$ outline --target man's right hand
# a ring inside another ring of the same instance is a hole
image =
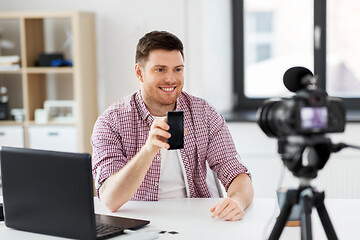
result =
[[[171,137],[171,135],[168,131],[170,127],[169,126],[166,121],[166,118],[162,119],[154,119],[154,121],[150,129],[148,138],[144,146],[144,149],[149,152],[155,155],[161,148],[165,148],[167,149],[171,146],[167,143],[167,139]]]

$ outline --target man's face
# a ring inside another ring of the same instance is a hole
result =
[[[136,64],[135,68],[137,76],[142,83],[142,95],[143,99],[148,106],[148,107],[155,106],[159,107],[173,105],[175,104],[178,97],[182,91],[184,83],[184,74],[183,76],[184,65],[183,58],[179,50],[170,51],[159,49],[150,51],[148,59],[143,65]]]

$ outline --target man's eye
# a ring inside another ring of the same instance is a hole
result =
[[[159,72],[164,72],[165,70],[161,68],[160,68],[155,71]]]
[[[182,68],[178,68],[174,70],[177,72],[182,72],[184,70]]]

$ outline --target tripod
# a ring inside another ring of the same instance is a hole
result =
[[[312,207],[316,207],[322,224],[328,239],[334,240],[338,239],[324,204],[325,195],[324,192],[318,192],[314,190],[311,186],[301,186],[298,189],[290,190],[289,189],[286,195],[286,199],[279,216],[269,238],[269,240],[279,239],[280,236],[289,216],[294,205],[298,203],[300,204],[301,212],[301,240],[312,240],[312,232],[311,217]]]
[[[335,152],[346,146],[340,146],[332,144],[331,140],[323,136],[319,135],[320,136],[300,137],[297,138],[291,137],[278,140],[278,151],[281,155],[284,163],[287,167],[295,176],[300,178],[301,182],[300,186],[296,189],[287,191],[285,202],[282,208],[279,216],[271,233],[269,238],[270,240],[279,239],[283,229],[290,215],[292,209],[295,204],[300,204],[301,240],[312,240],[311,212],[313,207],[317,209],[321,222],[328,239],[334,240],[338,239],[330,219],[324,203],[325,196],[324,192],[317,192],[310,184],[310,180],[316,178],[318,170],[322,169],[325,165],[330,156],[331,152]],[[307,149],[307,164],[303,165],[303,154]]]

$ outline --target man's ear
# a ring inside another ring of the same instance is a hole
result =
[[[142,66],[138,63],[136,64],[135,65],[135,72],[138,79],[142,82],[143,82],[143,70]]]

